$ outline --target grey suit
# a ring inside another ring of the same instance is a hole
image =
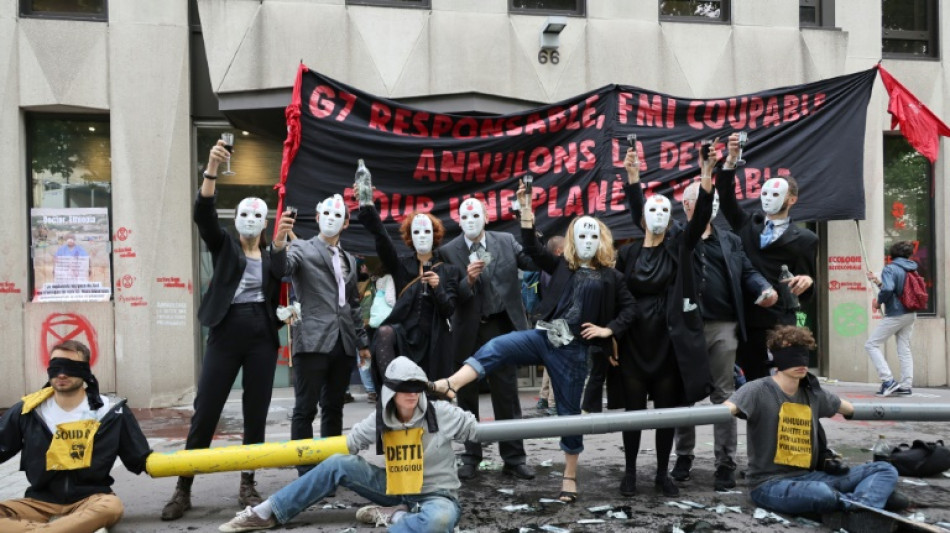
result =
[[[486,342],[497,336],[516,330],[525,330],[529,327],[521,295],[521,281],[517,270],[537,270],[535,264],[511,234],[487,231],[486,248],[493,259],[472,286],[464,274],[459,286],[459,295],[453,320],[453,349],[458,367]],[[493,410],[496,420],[521,419],[521,408],[517,393],[517,367],[505,364],[487,376],[491,392]],[[461,234],[440,248],[443,259],[448,263],[459,267],[464,272],[469,263],[470,248]],[[522,440],[499,442],[499,451],[506,465],[525,464],[526,456]],[[460,389],[457,405],[479,417],[478,384],[474,383]],[[467,442],[462,461],[466,464],[477,464],[483,457],[480,443]],[[492,282],[491,290],[487,292],[484,284]]]
[[[346,386],[355,363],[356,351],[369,345],[360,314],[357,281],[358,272],[355,258],[341,250],[342,257],[346,262],[344,278],[346,305],[339,305],[339,290],[332,266],[332,255],[327,243],[318,236],[307,240],[294,240],[287,248],[272,253],[272,260],[278,272],[291,277],[296,296],[301,305],[301,322],[293,328],[293,354],[295,401],[291,431],[291,439],[313,438],[312,424],[317,412],[317,400],[321,405],[321,436],[325,438],[342,434],[342,413]],[[301,475],[313,467],[298,467]]]

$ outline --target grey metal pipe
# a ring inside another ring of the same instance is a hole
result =
[[[641,410],[602,414],[593,414],[488,422],[478,424],[475,441],[488,442],[573,435],[578,435],[713,424],[728,421],[732,416],[728,407],[720,404],[707,406]],[[946,421],[950,421],[950,404],[939,404],[882,402],[878,403],[853,403],[855,413],[848,419],[859,420]]]
[[[890,420],[913,421],[950,421],[950,404],[887,402],[857,403],[852,402],[854,407],[854,414],[847,418],[855,420]]]
[[[630,411],[614,413],[562,416],[542,418],[500,421],[480,423],[477,429],[475,440],[481,442],[488,442],[560,436],[607,433],[625,431],[711,424],[725,422],[732,418],[729,408],[722,405]]]

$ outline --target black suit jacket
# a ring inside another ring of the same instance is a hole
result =
[[[737,233],[753,266],[779,293],[779,301],[770,308],[753,308],[755,296],[745,294],[746,316],[749,327],[769,328],[779,323],[790,323],[788,315],[794,315],[796,310],[789,303],[790,292],[786,285],[778,281],[782,264],[786,265],[794,275],[806,275],[816,280],[816,258],[818,239],[813,232],[790,223],[785,232],[777,239],[764,248],[760,248],[760,236],[764,228],[766,217],[762,211],[746,212],[740,207],[735,195],[735,169],[721,169],[716,180],[716,188],[719,193],[721,210],[732,229]],[[814,285],[798,297],[800,301],[807,302],[815,293]]]
[[[201,238],[205,243],[212,256],[213,274],[209,287],[202,299],[198,312],[198,317],[201,324],[210,328],[218,325],[225,318],[244,272],[247,262],[239,240],[220,227],[215,205],[217,196],[208,198],[201,195],[199,190],[195,201],[193,217]],[[278,330],[283,324],[276,316],[281,284],[281,278],[274,268],[268,250],[262,250],[262,290],[272,327],[269,329],[275,347],[279,345]]]
[[[477,333],[482,315],[482,306],[485,293],[481,285],[487,281],[485,271],[473,285],[469,285],[466,272],[470,253],[462,234],[439,248],[440,256],[447,263],[460,269],[460,279],[455,313],[452,322],[453,351],[457,362],[462,362],[474,353]],[[538,269],[532,260],[513,236],[507,233],[486,231],[488,238],[487,251],[491,253],[492,261],[488,268],[498,290],[496,296],[503,299],[505,311],[515,330],[524,330],[529,328],[521,293],[521,280],[517,270],[533,271]]]

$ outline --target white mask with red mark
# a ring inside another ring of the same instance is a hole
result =
[[[600,227],[597,221],[593,217],[585,216],[576,220],[573,225],[574,236],[573,236],[575,251],[582,264],[589,263],[597,253],[600,245]]]
[[[781,211],[785,204],[789,186],[788,182],[783,178],[771,178],[765,182],[760,192],[760,198],[763,211],[769,215],[774,215]]]
[[[410,227],[412,243],[415,250],[418,254],[427,254],[431,252],[433,247],[434,231],[431,219],[426,214],[418,214],[412,219]]]
[[[481,234],[485,226],[485,214],[482,202],[474,198],[469,198],[462,202],[459,208],[459,215],[460,225],[466,238],[472,241],[476,240]]]
[[[331,238],[335,237],[340,234],[346,221],[347,208],[341,195],[336,194],[317,204],[316,208],[320,232],[324,237]]]
[[[655,235],[661,235],[666,231],[669,225],[671,214],[671,203],[668,198],[660,194],[654,194],[645,202],[644,211],[644,217],[647,231]]]
[[[236,211],[234,225],[240,236],[250,239],[259,236],[266,226],[267,208],[266,204],[262,199],[254,197],[250,197],[242,200],[239,204]]]

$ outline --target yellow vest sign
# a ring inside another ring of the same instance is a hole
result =
[[[812,409],[807,405],[786,402],[782,406],[779,413],[779,421],[777,435],[776,453],[773,461],[777,464],[793,466],[810,470],[812,463]]]
[[[93,445],[96,433],[100,424],[97,420],[82,420],[57,425],[57,430],[54,435],[46,455],[47,471],[60,470],[76,470],[90,467],[93,453]]]
[[[423,463],[422,428],[413,428],[404,430],[384,431],[382,437],[385,456],[387,485],[386,493],[390,495],[420,494],[422,488],[423,480]]]

